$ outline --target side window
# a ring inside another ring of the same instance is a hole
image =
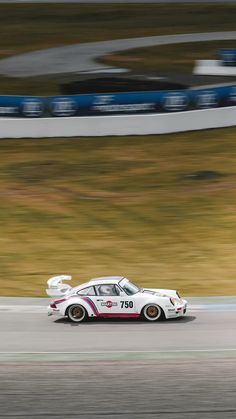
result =
[[[119,296],[120,294],[118,287],[114,284],[101,284],[103,285],[98,285],[94,288],[96,288],[97,295],[102,296]]]
[[[78,291],[77,294],[80,295],[89,295],[94,296],[96,295],[95,290],[93,286],[92,286],[85,288]]]

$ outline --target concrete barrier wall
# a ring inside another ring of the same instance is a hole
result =
[[[193,73],[199,75],[206,75],[225,76],[236,76],[236,67],[230,66],[225,66],[218,60],[197,60],[195,64],[194,70]]]
[[[116,136],[131,135],[160,134],[180,132],[213,128],[227,127],[236,125],[236,106],[232,107],[220,108],[213,109],[189,111],[174,113],[153,114],[139,115],[126,115],[85,117],[57,118],[21,119],[4,118],[0,119],[0,138],[26,138],[65,137],[100,136]]]

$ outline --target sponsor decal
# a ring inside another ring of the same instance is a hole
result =
[[[155,103],[120,103],[115,103],[116,97],[115,95],[101,95],[95,97],[93,105],[91,109],[92,111],[105,113],[105,112],[109,113],[116,112],[132,112],[147,111],[151,111],[155,110]]]
[[[70,98],[66,98],[61,97],[61,98],[54,98],[50,104],[50,110],[53,116],[64,117],[74,116],[78,110],[76,102]]]
[[[43,103],[40,99],[34,98],[28,98],[23,101],[21,105],[21,114],[22,112],[23,116],[30,117],[39,117],[43,114],[44,108]]]
[[[0,115],[9,115],[16,114],[18,113],[18,109],[17,107],[5,106],[1,106],[0,109]]]
[[[224,54],[223,57],[224,63],[226,64],[230,63],[228,64],[233,64],[235,61],[235,53],[233,52],[228,52]]]
[[[114,98],[114,96],[112,95],[99,95],[101,96],[96,96],[94,100],[94,104],[97,105],[107,105],[111,103],[112,103],[112,102]]]
[[[236,102],[236,87],[233,87],[229,96],[230,101],[233,102],[234,105]]]
[[[149,111],[154,111],[155,109],[155,104],[153,103],[139,103],[137,104],[121,104],[101,105],[96,105],[92,107],[92,110],[95,111],[111,113],[114,112],[130,112]]]
[[[218,97],[217,93],[212,90],[208,90],[200,92],[197,95],[196,106],[201,109],[204,109],[216,107],[218,104]]]
[[[110,301],[112,300],[107,300],[109,301],[103,302],[102,301],[101,306],[104,306],[108,308],[113,308],[111,307],[115,306],[113,307],[118,306],[118,303]]]
[[[181,92],[174,92],[172,93],[166,94],[163,98],[162,107],[163,105],[164,110],[169,111],[183,111],[187,109],[188,103],[188,99],[187,95]]]
[[[219,55],[223,64],[223,65],[228,66],[235,66],[236,62],[236,50],[235,48],[233,49],[220,49],[219,51]]]

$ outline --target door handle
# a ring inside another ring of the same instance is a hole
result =
[[[95,301],[103,301],[103,299],[98,299]]]

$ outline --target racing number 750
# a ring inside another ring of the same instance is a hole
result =
[[[133,308],[133,301],[122,301],[120,302],[121,304],[121,308]]]

